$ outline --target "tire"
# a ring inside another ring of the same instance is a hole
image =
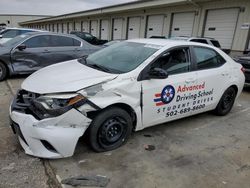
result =
[[[132,131],[132,119],[130,115],[124,110],[120,108],[116,107],[112,107],[103,111],[95,117],[91,124],[89,128],[89,141],[91,146],[93,150],[97,152],[101,152],[113,150],[117,148],[126,143]]]
[[[214,111],[215,114],[221,116],[223,116],[227,114],[231,111],[232,107],[233,107],[236,96],[236,92],[234,88],[232,87],[231,87],[227,89],[223,94],[215,110]]]
[[[4,81],[2,80],[6,79],[7,75],[7,69],[5,65],[1,62],[0,63],[0,81]]]

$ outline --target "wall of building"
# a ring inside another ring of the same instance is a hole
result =
[[[115,7],[112,12],[103,11],[103,13],[99,13],[94,11],[85,16],[77,17],[73,15],[66,18],[54,18],[53,21],[44,21],[25,24],[22,26],[28,26],[28,27],[44,29],[56,32],[61,32],[68,33],[72,29],[68,25],[73,24],[72,30],[74,30],[81,25],[87,23],[87,32],[91,32],[90,28],[90,24],[92,20],[97,20],[98,24],[97,25],[97,37],[100,37],[101,30],[100,26],[101,20],[109,20],[109,32],[108,39],[111,40],[112,39],[113,25],[113,20],[117,18],[122,18],[123,22],[122,33],[121,39],[127,39],[129,30],[128,26],[129,24],[129,19],[132,17],[136,17],[140,18],[140,22],[139,35],[138,37],[142,38],[146,37],[147,29],[147,22],[148,16],[153,15],[163,15],[164,17],[162,25],[163,25],[163,29],[161,35],[169,37],[171,33],[173,22],[173,18],[176,13],[184,13],[193,12],[195,16],[194,17],[191,36],[196,36],[200,37],[204,36],[204,32],[206,24],[206,20],[208,13],[208,11],[213,10],[235,8],[238,10],[237,21],[235,28],[233,32],[233,38],[231,48],[234,51],[243,51],[247,49],[249,44],[249,28],[241,26],[245,25],[250,24],[250,0],[212,0],[210,1],[196,1],[196,3],[192,3],[190,0],[186,2],[180,1],[180,4],[168,6],[167,5],[159,7],[152,8],[148,7],[139,8],[136,10],[131,11],[130,9],[125,10],[119,7],[120,11],[115,12]],[[62,28],[59,30],[57,30],[57,25]],[[56,25],[53,27],[50,25]]]
[[[22,22],[36,19],[40,19],[48,17],[49,16],[44,16],[28,15],[1,15],[0,13],[0,24],[4,23],[8,26],[6,27],[20,27],[19,23]]]

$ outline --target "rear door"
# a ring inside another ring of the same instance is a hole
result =
[[[207,110],[211,110],[215,108],[225,90],[228,86],[230,82],[230,65],[226,63],[226,60],[218,53],[214,50],[209,48],[204,47],[194,46],[193,49],[194,58],[196,59],[196,68],[197,78],[200,83],[204,83],[204,90],[200,91],[197,95],[198,100],[196,102],[197,109],[192,113],[199,113]]]
[[[81,56],[82,51],[81,42],[73,38],[64,36],[52,35],[51,36],[51,45],[50,49],[49,49],[51,53],[50,55],[50,59],[49,63],[52,64],[65,61],[74,59],[79,57],[80,56]]]

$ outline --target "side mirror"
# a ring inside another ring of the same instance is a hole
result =
[[[0,39],[3,38],[2,34],[1,36],[0,34]]]
[[[25,44],[21,44],[17,47],[19,51],[24,51],[22,50],[26,49],[26,45]]]
[[[149,78],[152,79],[166,79],[168,77],[168,73],[163,69],[159,68],[152,68],[152,70],[151,68],[149,72],[148,75],[149,73]]]

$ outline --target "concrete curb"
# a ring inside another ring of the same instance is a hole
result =
[[[7,85],[9,88],[13,96],[14,95],[15,95],[16,92],[15,92],[11,83],[9,80],[6,80]]]

